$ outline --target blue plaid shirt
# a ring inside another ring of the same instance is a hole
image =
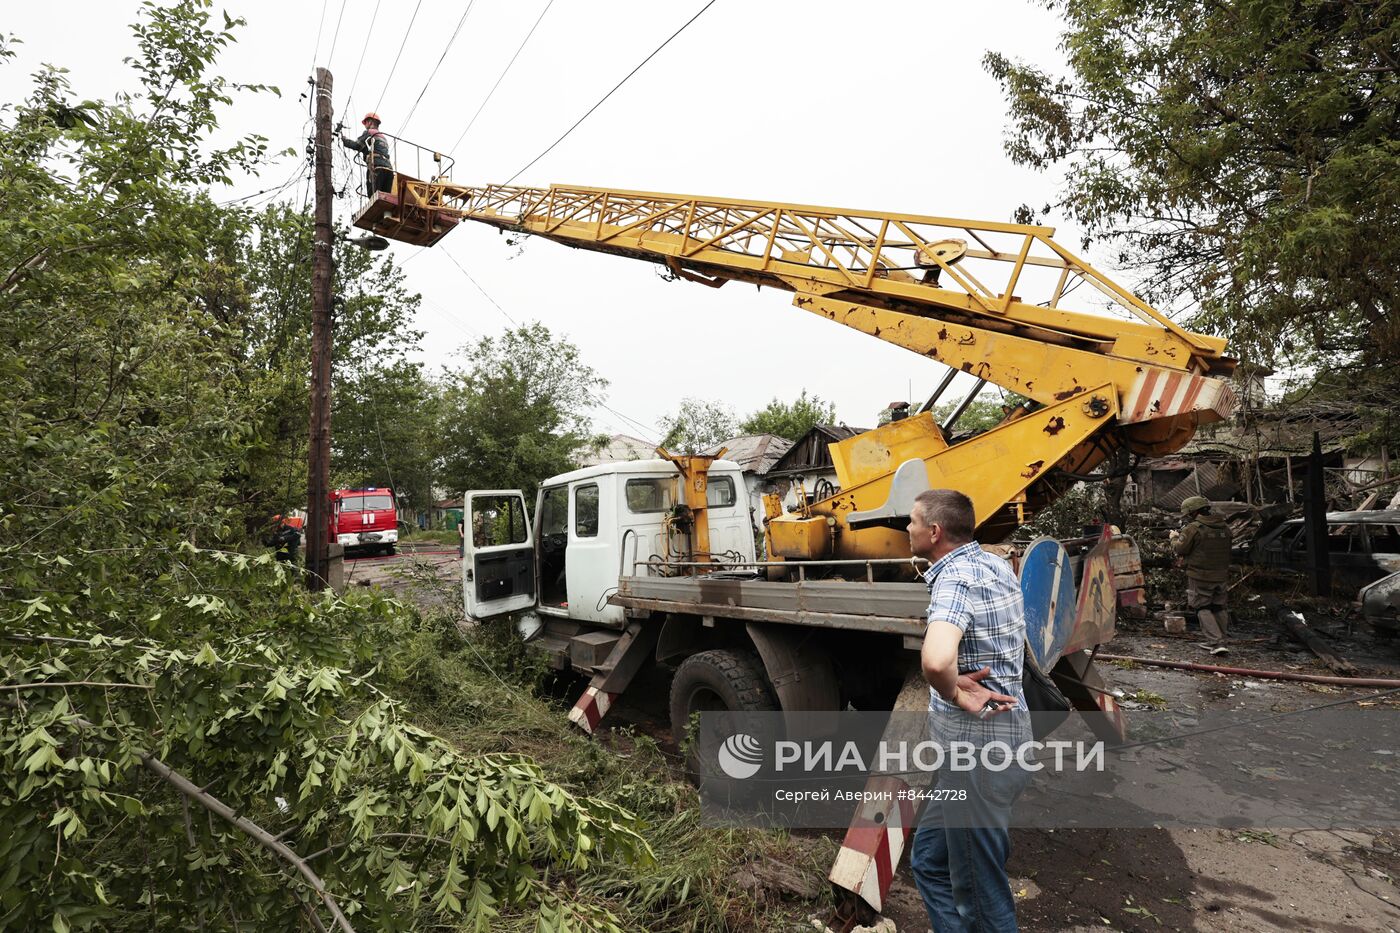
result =
[[[1008,562],[1000,557],[986,552],[974,541],[957,548],[933,563],[923,574],[930,593],[927,623],[956,625],[963,633],[958,645],[957,670],[962,675],[990,667],[990,675],[981,684],[994,692],[1017,697],[1019,710],[1027,710],[1022,689],[1022,670],[1026,632],[1021,587]],[[930,688],[930,714],[947,714],[957,719],[960,711]],[[1004,713],[986,722],[1025,718],[1014,713]]]

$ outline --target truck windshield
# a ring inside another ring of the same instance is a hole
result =
[[[341,512],[356,512],[378,510],[390,510],[394,508],[392,497],[387,494],[370,494],[361,496],[349,496],[341,499]]]

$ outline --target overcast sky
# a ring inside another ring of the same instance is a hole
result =
[[[518,178],[521,184],[573,184],[1004,220],[1023,202],[1038,206],[1051,202],[1061,179],[1014,166],[1004,152],[1005,103],[980,59],[990,49],[1060,69],[1060,21],[1038,3],[1012,0],[972,3],[719,0],[566,139]],[[659,419],[688,395],[723,400],[741,414],[806,389],[836,403],[839,421],[873,427],[878,410],[891,400],[925,397],[945,371],[942,365],[793,308],[790,294],[732,283],[720,291],[659,278],[653,265],[529,240],[522,250],[488,227],[467,223],[430,250],[395,244],[412,288],[422,292],[423,359],[433,368],[450,362],[456,347],[520,321],[536,319],[578,345],[585,361],[610,379],[606,405],[595,410],[598,430],[657,439]],[[283,95],[243,95],[221,118],[226,134],[260,132],[278,149],[303,146],[309,128],[304,90],[314,60],[334,73],[337,116],[356,129],[364,110],[378,109],[386,131],[438,148],[452,147],[549,0],[476,0],[435,76],[428,81],[467,5],[457,0],[343,0],[310,0],[244,0],[216,5],[248,20],[215,69],[232,80],[278,85]],[[520,57],[456,150],[455,180],[472,183],[503,182],[533,159],[704,3],[628,0],[555,0]],[[30,74],[44,61],[69,68],[78,97],[104,97],[135,82],[122,58],[136,51],[129,27],[140,5],[134,0],[82,0],[60,6],[8,4],[2,29],[23,39],[16,62],[0,67],[0,100],[13,101],[27,93]],[[292,158],[214,195],[228,199],[280,184],[298,167]],[[1075,248],[1079,233],[1057,216],[1058,240]],[[396,71],[389,73],[416,6],[420,7]],[[504,311],[498,310],[453,264],[450,253]],[[354,205],[336,201],[337,218],[347,219]],[[305,188],[288,188],[283,196],[300,204]]]

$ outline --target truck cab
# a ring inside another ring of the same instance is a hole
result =
[[[468,618],[481,619],[534,609],[542,619],[565,619],[619,630],[626,624],[622,607],[607,604],[621,576],[634,574],[651,559],[675,561],[686,548],[685,535],[676,522],[680,473],[671,461],[656,459],[600,464],[551,477],[540,486],[532,520],[520,490],[477,490],[465,494],[463,594]],[[754,534],[739,465],[719,459],[709,467],[707,494],[711,556],[714,561],[752,562],[755,558]]]
[[[365,553],[378,552],[394,554],[398,537],[398,520],[395,496],[392,489],[385,487],[369,487],[362,489],[340,489],[332,491],[331,539],[344,547],[347,553],[358,552]]]

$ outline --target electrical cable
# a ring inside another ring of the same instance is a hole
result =
[[[313,73],[316,66],[316,61],[319,56],[319,48],[323,34],[325,14],[328,4],[328,0],[323,0],[322,10],[318,24],[318,29],[317,38],[313,54],[313,58],[310,69]]]
[[[706,4],[685,23],[665,40],[586,112],[562,135],[552,143],[547,148],[510,177],[504,184],[510,184],[521,174],[530,168],[551,151],[580,125],[634,75],[713,5],[717,0],[709,0]]]
[[[349,91],[346,96],[346,106],[348,111],[353,95],[367,50],[368,45],[373,35],[374,26],[382,0],[376,0],[375,6],[359,59],[355,71]]]
[[[519,323],[496,301],[446,249],[440,250],[503,316],[513,325],[519,327]],[[596,399],[590,399],[591,403],[605,409],[626,422],[654,436],[660,433],[655,428],[628,416]],[[651,438],[642,438],[650,442]]]
[[[273,196],[300,180],[300,176],[305,167],[304,160],[299,160],[292,173],[283,183],[260,190],[251,194],[217,203],[219,207],[228,207],[272,192]]]
[[[556,0],[548,0],[545,6],[484,99],[470,119],[467,125],[454,143],[447,151],[452,153],[461,143],[504,79],[534,33],[542,20]]]
[[[434,66],[408,113],[399,124],[401,134],[405,134],[409,123],[423,97],[457,37],[469,14],[474,6],[475,0],[469,0],[465,9],[437,62]]]
[[[331,47],[326,62],[327,69],[333,60],[341,24],[345,10],[346,4],[346,0],[342,0],[341,8],[339,13]]]
[[[377,113],[381,106],[388,87],[393,77],[420,8],[422,0],[417,0],[414,10],[407,27],[402,41],[390,71],[374,109]]]
[[[520,327],[519,323],[496,302],[459,262],[453,255],[443,248],[442,252],[463,274],[477,289],[513,326]]]

